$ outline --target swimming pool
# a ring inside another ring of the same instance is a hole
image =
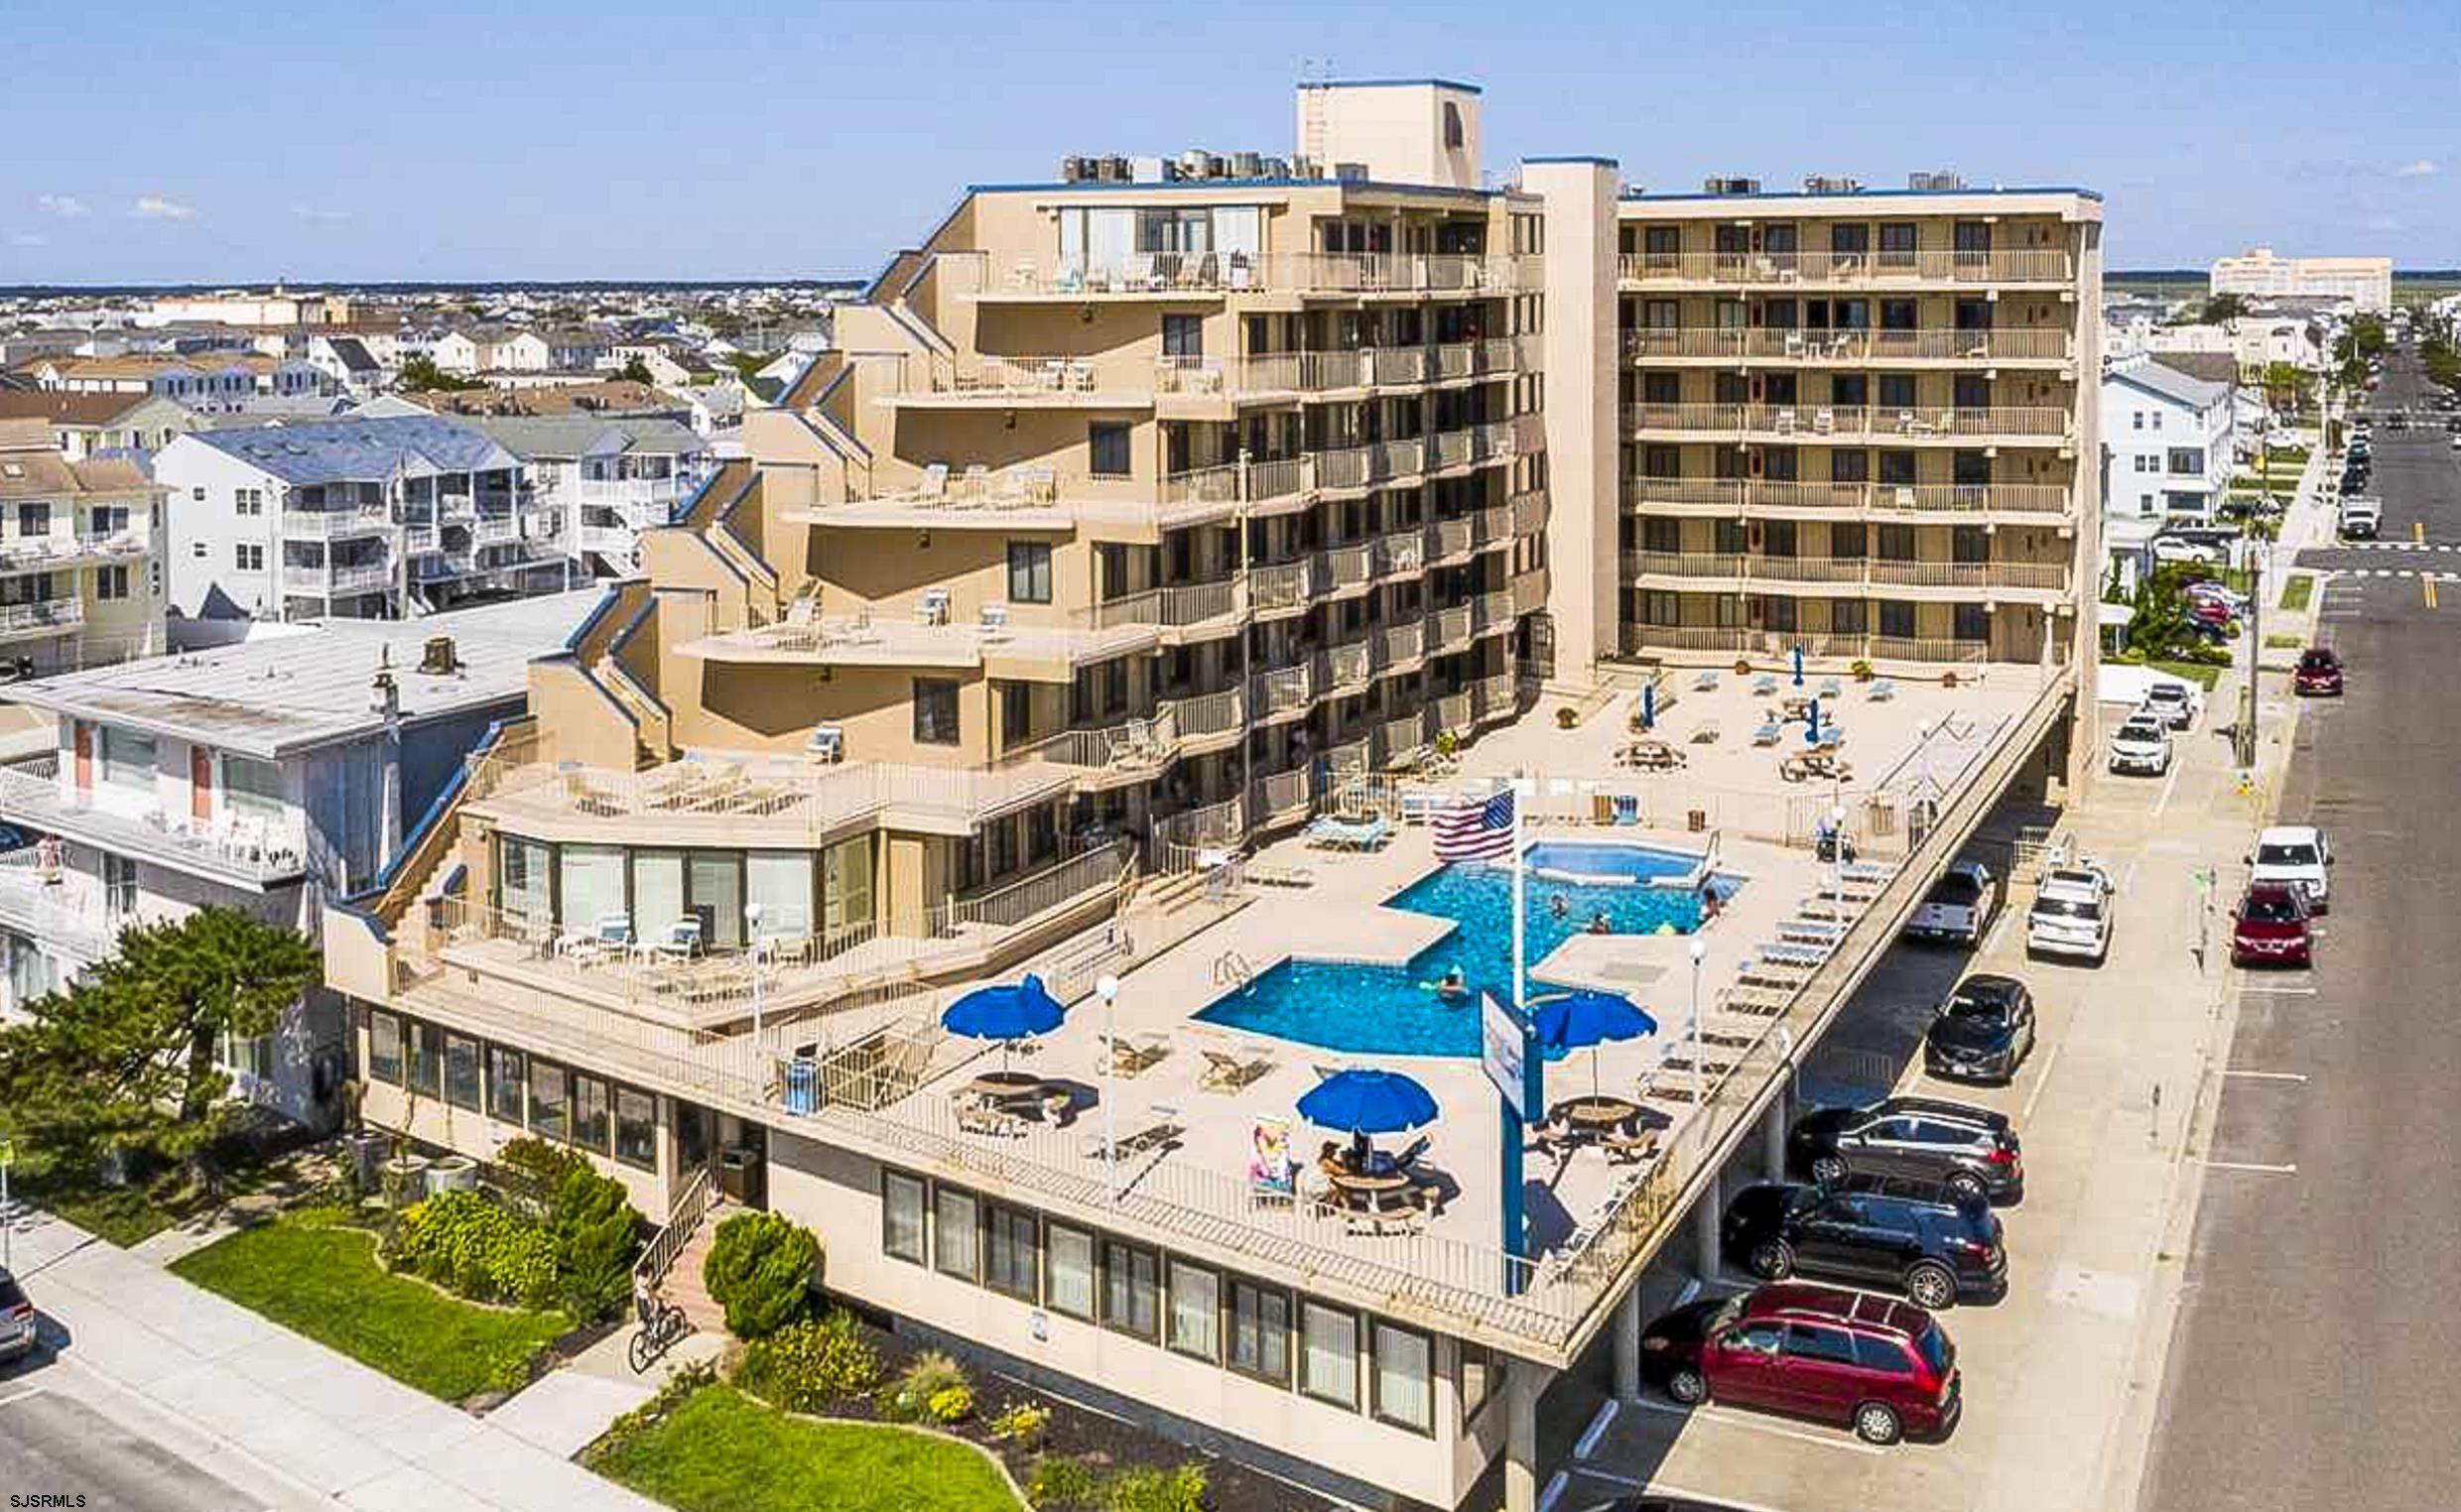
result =
[[[1293,958],[1277,964],[1196,1014],[1203,1021],[1357,1055],[1477,1056],[1481,1050],[1477,993],[1482,987],[1500,999],[1510,990],[1510,872],[1501,866],[1481,863],[1447,866],[1391,898],[1388,906],[1457,921],[1457,929],[1399,968]],[[1603,913],[1617,934],[1691,933],[1702,920],[1699,890],[1636,886],[1641,868],[1659,867],[1654,876],[1675,876],[1701,869],[1701,856],[1605,844],[1584,848],[1609,853],[1635,872],[1629,880],[1597,883],[1528,878],[1526,885],[1526,951],[1531,967]],[[1467,999],[1445,999],[1431,985],[1458,963],[1473,988]],[[1724,900],[1741,880],[1713,873],[1707,885]],[[1584,871],[1597,864],[1606,857],[1582,856]]]

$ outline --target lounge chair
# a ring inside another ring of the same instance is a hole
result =
[[[1780,924],[1778,932],[1781,942],[1833,945],[1843,938],[1848,928],[1838,923],[1801,918],[1797,918]]]
[[[1170,1044],[1159,1036],[1143,1035],[1132,1038],[1115,1036],[1108,1041],[1115,1074],[1133,1077],[1152,1068],[1166,1058],[1170,1052]]]
[[[1715,744],[1721,739],[1721,728],[1717,721],[1709,720],[1703,722],[1693,730],[1689,738],[1692,744]]]
[[[1766,747],[1775,745],[1783,735],[1783,728],[1779,722],[1772,720],[1764,722],[1755,729],[1753,736],[1753,744],[1757,747]]]
[[[1643,1128],[1627,1133],[1620,1129],[1609,1129],[1598,1141],[1611,1164],[1638,1164],[1654,1156],[1659,1147],[1659,1132],[1654,1128]]]
[[[1897,688],[1891,679],[1880,679],[1869,685],[1867,692],[1868,699],[1876,702],[1892,700]]]
[[[1738,985],[1728,990],[1722,997],[1720,1006],[1728,1012],[1763,1017],[1773,1016],[1783,1011],[1792,1001],[1794,993],[1774,987]]]
[[[1719,674],[1714,670],[1704,670],[1697,675],[1692,684],[1693,691],[1699,693],[1708,693],[1715,692],[1719,686]]]
[[[1593,794],[1591,819],[1594,825],[1606,826],[1614,824],[1616,820],[1614,796],[1606,794]]]
[[[1323,816],[1310,822],[1306,831],[1308,844],[1323,848],[1356,851],[1373,851],[1390,839],[1391,829],[1387,820],[1380,816],[1370,816],[1363,819],[1346,819],[1335,816]]]
[[[1267,1057],[1242,1058],[1227,1051],[1204,1049],[1199,1052],[1207,1064],[1199,1078],[1199,1086],[1207,1090],[1235,1093],[1274,1071],[1275,1063]]]
[[[1807,968],[1815,967],[1827,960],[1833,949],[1831,945],[1774,942],[1763,942],[1755,947],[1755,953],[1760,960],[1774,964]]]
[[[1877,884],[1884,883],[1893,873],[1895,868],[1878,863],[1867,862],[1848,862],[1837,868],[1839,877],[1847,881]]]
[[[1834,699],[1842,696],[1842,685],[1836,677],[1824,679],[1817,690],[1819,696],[1825,699]]]
[[[1154,1120],[1117,1140],[1112,1147],[1112,1160],[1123,1160],[1153,1153],[1165,1152],[1177,1146],[1186,1132],[1185,1126],[1177,1120],[1175,1112],[1156,1108]],[[1088,1137],[1085,1148],[1090,1159],[1102,1159],[1103,1141],[1100,1133]]]
[[[1767,673],[1756,677],[1751,685],[1751,693],[1756,696],[1767,696],[1776,693],[1780,681],[1775,673]]]

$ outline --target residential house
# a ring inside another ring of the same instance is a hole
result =
[[[69,459],[56,447],[49,424],[40,419],[0,420],[0,661],[15,669],[50,671],[101,664],[160,651],[164,644],[165,600],[162,575],[165,524],[163,492],[136,461],[121,456]]]
[[[0,390],[0,421],[39,419],[50,428],[54,445],[67,461],[79,462],[104,452],[151,452],[167,444],[174,436],[209,427],[210,419],[173,400],[149,394],[141,397],[115,393],[77,393],[39,390]]]
[[[665,417],[603,417],[578,413],[551,417],[470,418],[464,424],[490,437],[523,462],[525,481],[550,529],[581,558],[586,570],[600,576],[629,576],[640,570],[639,536],[644,531],[665,526],[715,466],[709,443],[684,423]]]

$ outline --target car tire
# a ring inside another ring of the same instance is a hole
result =
[[[1987,1186],[1979,1176],[1969,1171],[1957,1170],[1948,1175],[1942,1184],[1948,1192],[1962,1199],[1984,1198],[1988,1196]]]
[[[1752,1248],[1747,1258],[1747,1266],[1753,1275],[1764,1281],[1782,1281],[1792,1274],[1794,1267],[1794,1256],[1790,1246],[1784,1240],[1766,1240]]]
[[[1687,1407],[1706,1403],[1709,1396],[1708,1384],[1704,1375],[1696,1366],[1677,1366],[1668,1376],[1665,1388],[1666,1394],[1672,1401]]]
[[[1840,1157],[1833,1155],[1825,1155],[1813,1158],[1809,1167],[1809,1174],[1814,1182],[1821,1185],[1834,1185],[1844,1180],[1849,1173],[1847,1163]]]
[[[1902,1437],[1902,1422],[1895,1410],[1882,1403],[1871,1402],[1857,1406],[1852,1423],[1857,1437],[1866,1443],[1880,1447],[1892,1445]]]
[[[1908,1297],[1927,1311],[1938,1312],[1953,1306],[1957,1299],[1957,1286],[1953,1274],[1944,1266],[1932,1261],[1921,1261],[1910,1267],[1905,1274],[1903,1284]]]

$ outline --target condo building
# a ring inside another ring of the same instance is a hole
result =
[[[722,1199],[778,1209],[821,1234],[832,1292],[1036,1379],[1360,1504],[1457,1506],[1501,1454],[1514,1507],[1529,1505],[1536,1393],[1630,1304],[1635,1231],[1539,1264],[1505,1254],[1494,1227],[1366,1236],[1257,1198],[1236,1171],[1173,1158],[1213,1109],[1137,1097],[1129,1077],[1169,1049],[1103,1030],[1104,1072],[1030,1136],[994,1138],[945,1086],[981,1048],[944,1034],[937,1010],[964,985],[1033,972],[1084,1021],[1110,1012],[1100,982],[1219,919],[1252,841],[1288,830],[1531,710],[1543,686],[1627,656],[1724,656],[1812,636],[1811,655],[2051,663],[2077,655],[2078,560],[2094,549],[2092,343],[2095,201],[2055,191],[1761,200],[1629,197],[1603,160],[1533,160],[1513,188],[1486,182],[1475,86],[1383,80],[1301,87],[1294,157],[1071,158],[1051,183],[978,185],[837,316],[838,345],[743,423],[743,448],[639,540],[639,567],[529,680],[529,715],[496,726],[374,889],[323,916],[329,984],[349,997],[367,1119],[428,1147],[483,1158],[524,1132],[586,1151],[662,1226],[655,1266]],[[1853,576],[1788,577],[1763,563],[1849,563]]]
[[[0,662],[14,671],[50,672],[108,663],[161,651],[165,632],[163,493],[138,463],[119,456],[71,460],[56,447],[48,421],[0,419]]]

